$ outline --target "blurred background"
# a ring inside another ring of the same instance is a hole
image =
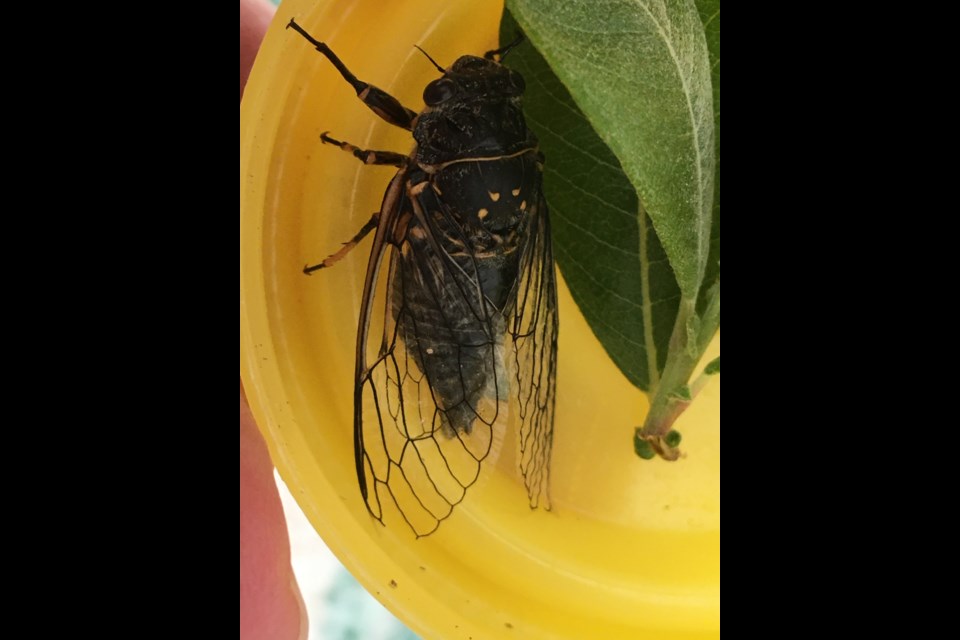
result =
[[[327,547],[306,518],[277,472],[273,471],[285,513],[291,546],[291,562],[306,606],[309,619],[309,640],[419,640],[413,633],[368,593],[352,576]],[[281,0],[269,0],[276,6]]]
[[[419,640],[416,636],[369,594],[352,576],[327,547],[309,523],[277,472],[273,471],[285,513],[291,546],[291,562],[306,606],[309,619],[309,640]],[[275,6],[281,0],[270,0]]]
[[[275,470],[274,474],[285,513],[291,544],[291,562],[307,609],[309,620],[309,640],[417,640],[418,636],[413,633],[366,591],[339,562],[310,524],[286,486]]]

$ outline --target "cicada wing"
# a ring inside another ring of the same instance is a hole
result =
[[[369,380],[369,371],[378,364],[386,346],[382,343],[372,353],[370,349],[371,335],[384,342],[394,331],[386,324],[387,318],[383,313],[382,293],[378,296],[383,262],[391,263],[390,255],[392,246],[390,239],[394,236],[399,221],[404,193],[403,188],[405,171],[401,170],[390,183],[385,193],[365,277],[358,326],[355,361],[354,410],[354,449],[359,488],[370,512],[378,519],[382,510],[376,495],[372,494],[367,471],[374,465],[367,454],[367,442],[376,440],[369,437],[364,426],[363,396],[365,387]],[[380,319],[380,327],[371,327],[371,322],[375,317]],[[375,447],[373,451],[380,451],[379,447]],[[376,415],[379,421],[379,411]]]
[[[556,281],[548,207],[541,194],[530,214],[530,228],[522,255],[511,327],[513,365],[516,378],[515,397],[519,414],[519,449],[520,467],[532,509],[541,506],[550,509],[549,478],[555,411],[558,321]]]
[[[504,319],[471,294],[479,287],[467,269],[459,268],[434,236],[436,230],[427,220],[419,203],[406,197],[402,171],[387,191],[365,285],[358,339],[355,408],[355,437],[358,478],[369,512],[382,523],[401,518],[419,536],[431,534],[464,498],[467,489],[476,482],[482,462],[491,451],[501,398],[507,398],[502,374]],[[379,267],[388,262],[387,271]]]

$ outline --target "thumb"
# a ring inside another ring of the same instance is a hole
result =
[[[301,595],[290,564],[289,538],[266,444],[256,427],[241,388],[240,407],[240,640],[297,640],[306,638],[308,629],[306,614]]]

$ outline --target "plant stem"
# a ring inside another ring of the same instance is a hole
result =
[[[683,412],[703,386],[699,378],[692,390],[685,387],[719,325],[720,305],[719,282],[711,289],[708,303],[701,318],[696,317],[695,298],[682,298],[668,348],[666,364],[658,385],[652,390],[650,410],[639,435],[648,442],[661,457],[667,460],[675,460],[680,457],[679,449],[666,444],[664,437],[670,432],[675,421]]]

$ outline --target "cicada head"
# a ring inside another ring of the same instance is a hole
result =
[[[424,102],[429,107],[439,110],[445,110],[445,105],[494,103],[517,98],[522,95],[525,89],[525,82],[520,74],[494,61],[470,55],[461,56],[445,73],[443,77],[428,84],[423,93]]]
[[[536,142],[524,123],[520,100],[526,85],[520,74],[492,60],[466,54],[455,61],[444,73],[442,77],[429,83],[424,90],[423,99],[427,107],[418,120],[414,133],[418,146],[417,160],[425,164],[434,164],[471,157],[485,157],[509,154]]]

